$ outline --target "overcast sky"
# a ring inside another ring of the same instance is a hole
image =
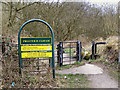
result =
[[[98,4],[107,3],[114,4],[118,4],[118,3],[120,0],[84,0],[90,2],[94,4]]]
[[[111,4],[117,5],[120,0],[59,0],[61,3],[61,1],[70,2],[91,2],[89,3],[94,4],[101,5],[106,3]],[[56,1],[58,0],[54,0],[52,1]]]

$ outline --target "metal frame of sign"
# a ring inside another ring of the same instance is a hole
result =
[[[20,29],[18,35],[18,42],[19,56],[19,73],[21,76],[21,68],[23,68],[23,62],[21,56],[21,47],[20,38],[21,32],[25,25],[26,25],[29,23],[37,21],[35,22],[41,22],[45,24],[49,29],[51,33],[52,37],[52,61],[53,75],[54,80],[55,78],[55,63],[54,50],[54,34],[52,29],[50,25],[46,22],[40,19],[32,19],[28,21],[23,24]]]

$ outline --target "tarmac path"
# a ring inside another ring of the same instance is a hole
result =
[[[107,73],[101,68],[93,64],[85,64],[85,65],[73,68],[66,69],[64,70],[60,70],[56,71],[56,73],[63,74],[84,74],[89,77],[88,78],[88,79],[90,82],[88,86],[90,88],[118,88],[118,82]]]

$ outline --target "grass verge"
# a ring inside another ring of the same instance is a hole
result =
[[[88,80],[86,76],[82,74],[74,74],[76,75],[70,74],[62,74],[64,75],[60,74],[57,74],[58,79],[59,83],[59,87],[62,88],[87,88],[89,80],[88,82]]]
[[[109,75],[113,77],[116,81],[120,80],[120,78],[119,71],[120,73],[119,69],[115,69],[111,67],[109,67],[108,70]]]

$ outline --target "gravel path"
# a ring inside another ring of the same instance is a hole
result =
[[[118,82],[116,81],[109,75],[101,68],[95,65],[91,64],[86,64],[84,65],[79,67],[67,69],[65,70],[60,70],[56,71],[56,73],[63,74],[84,74],[88,76],[88,80],[90,80],[89,86],[87,87],[92,88],[118,88]]]
[[[94,65],[90,64],[85,64],[85,65],[78,67],[67,69],[59,71],[56,71],[56,73],[65,74],[102,74],[103,72],[104,71],[100,68]]]
[[[104,69],[105,68],[101,68],[96,65],[92,64],[86,64],[84,65],[79,67],[71,68],[63,70],[56,70],[56,73],[63,74],[84,74],[89,78],[87,79],[91,81],[90,82],[88,86],[88,88],[118,88],[118,81],[115,80],[107,73],[106,72]],[[70,64],[70,62],[64,62],[63,65]],[[55,59],[57,62],[57,52],[55,51],[56,58]],[[67,54],[63,54],[64,56],[62,57],[67,57],[68,55]],[[69,59],[67,58],[65,58],[64,61],[69,61]],[[76,61],[71,62],[73,63]]]
[[[95,75],[88,75],[88,78],[91,82],[88,87],[91,88],[118,88],[118,82],[113,79],[112,77],[105,73],[101,74]]]

